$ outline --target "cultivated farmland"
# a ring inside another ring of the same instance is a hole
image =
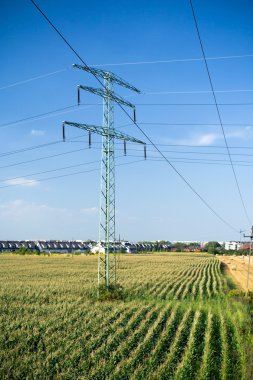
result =
[[[0,283],[1,309],[0,362],[0,379],[7,379],[160,379],[248,379],[250,375],[247,371],[247,360],[246,353],[248,338],[246,306],[232,299],[225,293],[229,290],[227,280],[221,272],[219,259],[206,255],[156,254],[152,255],[121,255],[119,262],[119,278],[125,292],[125,300],[97,302],[93,297],[93,290],[96,285],[96,257],[88,256],[60,257],[0,255],[1,272]]]

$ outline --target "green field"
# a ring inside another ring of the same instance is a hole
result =
[[[0,379],[154,379],[208,379],[217,380],[250,379],[251,376],[246,352],[249,348],[250,324],[247,305],[229,295],[229,283],[221,271],[219,261],[215,258],[207,255],[156,254],[152,255],[121,255],[119,262],[119,278],[125,293],[125,299],[120,301],[98,301],[92,297],[97,279],[96,256],[32,256],[0,255],[0,329]]]

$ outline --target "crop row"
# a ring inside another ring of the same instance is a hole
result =
[[[4,380],[9,372],[13,378],[30,378],[34,375],[37,379],[56,376],[64,378],[74,378],[80,376],[89,379],[168,379],[219,379],[223,378],[238,379],[241,372],[241,363],[240,348],[232,321],[222,314],[209,312],[202,310],[195,311],[190,308],[186,311],[178,306],[169,305],[162,307],[144,307],[137,311],[134,307],[127,310],[117,311],[104,319],[96,317],[85,325],[85,330],[81,323],[80,329],[75,323],[72,334],[69,326],[58,324],[58,328],[54,327],[52,334],[47,338],[33,328],[27,336],[21,334],[12,345],[1,336],[0,345],[1,349],[8,350],[8,357],[1,355],[1,366],[0,375]],[[22,348],[17,344],[22,340]]]
[[[0,378],[35,379],[61,378],[68,379],[82,378],[87,379],[137,380],[184,379],[244,379],[242,346],[236,324],[224,307],[222,294],[224,284],[218,260],[212,257],[188,257],[180,263],[177,257],[153,257],[136,257],[136,267],[130,265],[135,258],[122,258],[121,268],[122,283],[129,296],[125,301],[99,302],[90,299],[88,290],[92,285],[91,278],[94,274],[95,258],[87,258],[87,267],[83,257],[73,263],[73,267],[69,268],[70,259],[43,260],[41,257],[29,263],[24,257],[24,264],[19,271],[21,259],[17,259],[19,265],[7,265],[0,279]],[[83,277],[87,275],[87,286]]]
[[[219,261],[214,258],[201,259],[193,265],[182,266],[178,266],[178,269],[174,268],[173,271],[167,270],[166,276],[161,275],[155,283],[151,282],[147,282],[148,274],[146,273],[144,284],[140,283],[131,289],[131,293],[137,296],[141,296],[146,295],[146,297],[162,299],[167,300],[193,298],[191,299],[202,298],[200,299],[217,297],[221,294],[223,285],[221,279],[221,274],[219,268]]]

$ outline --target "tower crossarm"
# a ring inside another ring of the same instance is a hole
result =
[[[121,104],[132,108],[135,109],[135,105],[130,102],[127,101],[118,95],[117,95],[112,91],[108,91],[103,89],[90,87],[86,86],[79,85],[78,88],[78,92],[80,88],[81,89],[92,93],[100,96],[104,98],[104,99],[110,97],[111,100]],[[78,98],[79,100],[79,95]]]
[[[92,67],[84,66],[76,64],[71,65],[75,68],[77,68],[83,70],[101,78],[105,79],[109,79],[110,81],[115,83],[126,88],[138,93],[140,93],[142,92],[135,87],[131,85],[126,81],[121,78],[115,74],[109,71],[105,71],[100,69],[97,69]]]
[[[85,130],[91,133],[95,133],[100,135],[103,136],[112,138],[131,142],[145,145],[145,142],[144,142],[133,137],[123,133],[114,129],[110,131],[102,127],[86,124],[64,121],[63,123],[63,127],[66,125],[72,126],[81,129]]]

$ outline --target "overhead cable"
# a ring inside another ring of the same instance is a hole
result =
[[[99,163],[100,160],[93,161],[82,163],[65,166],[53,169],[36,172],[31,173],[27,174],[21,174],[15,177],[6,178],[4,179],[0,179],[0,181],[5,183],[10,182],[16,180],[20,178],[25,178],[32,177],[38,175],[70,169],[82,166],[90,165],[95,163]],[[206,164],[210,165],[211,164],[221,166],[225,166],[229,165],[229,161],[224,160],[220,159],[211,159],[180,157],[168,157],[171,162],[179,163],[198,164]],[[237,160],[239,161],[234,161],[234,165],[247,167],[248,166],[253,166],[253,161],[249,161]],[[134,157],[139,158],[143,157],[143,154],[139,155],[131,153],[133,150],[128,149],[129,154],[124,151],[124,155],[116,157],[117,158]],[[165,161],[157,156],[151,155],[154,151],[149,152],[149,156],[148,154],[147,160],[163,162]]]
[[[148,95],[157,95],[176,94],[207,94],[211,93],[212,95],[212,91],[208,90],[191,90],[173,91],[169,91],[163,90],[165,91],[158,91],[146,90],[141,94]],[[253,89],[232,89],[230,90],[215,90],[215,93],[226,93],[245,92],[253,92]]]
[[[117,63],[107,63],[91,65],[96,67],[105,66],[122,66],[133,65],[154,64],[173,63],[182,62],[186,62],[203,61],[203,60],[202,56],[198,58],[181,58],[183,59],[178,58],[166,60],[162,60],[142,61],[129,62]],[[253,54],[245,54],[243,55],[236,55],[207,57],[208,60],[222,60],[229,59],[248,58],[252,58]]]
[[[235,182],[241,202],[246,218],[250,224],[251,225],[252,225],[251,220],[247,211],[245,203],[242,194],[236,172],[234,168],[233,162],[231,156],[229,148],[225,131],[222,120],[220,111],[217,100],[211,75],[207,61],[205,52],[203,42],[201,37],[199,28],[192,0],[189,0],[193,17],[196,30],[203,57],[205,65],[206,70],[208,77],[215,105],[219,121],[227,151],[231,166]]]
[[[82,108],[93,106],[101,106],[101,103],[90,103],[82,104],[81,102],[80,106],[76,105],[72,105],[60,108],[50,111],[30,116],[25,118],[19,119],[5,123],[0,124],[0,128],[4,128],[21,124],[28,122],[47,118],[47,117],[60,115],[64,113],[72,112],[76,110],[78,111]],[[144,105],[146,106],[167,105],[175,106],[180,105],[210,105],[212,104],[179,104],[181,103],[173,104],[158,104],[140,103],[135,105],[141,106]],[[218,124],[195,123],[183,123],[185,124],[179,123],[161,123],[168,125],[204,125],[220,125]],[[222,125],[245,126],[243,125],[249,126],[253,126],[253,124],[236,124],[226,123]],[[247,103],[243,104],[220,104],[223,105],[229,105],[233,106],[238,105],[253,105],[253,103]],[[66,112],[57,113],[66,110],[70,110]],[[159,124],[154,122],[148,124]],[[140,122],[139,122],[139,124],[145,124]]]
[[[65,69],[62,69],[55,71],[44,74],[34,77],[28,78],[28,79],[16,82],[15,82],[11,84],[0,87],[0,90],[6,89],[17,86],[19,85],[28,83],[32,81],[44,78],[60,73],[67,71],[67,68],[63,68]]]
[[[53,172],[64,170],[77,167],[94,164],[95,163],[99,163],[100,161],[101,160],[96,160],[94,161],[93,161],[82,163],[66,166],[54,169],[47,170],[38,172],[31,173],[23,175],[20,175],[16,177],[13,177],[4,179],[0,179],[0,182],[4,182],[11,181],[15,180],[19,178],[25,178],[48,173]],[[120,156],[116,158],[120,158],[125,156]]]
[[[45,156],[33,159],[27,160],[20,162],[4,165],[0,166],[0,169],[12,167],[21,165],[33,162],[35,162],[47,159],[56,157],[70,154],[78,152],[89,149],[88,147],[86,148],[82,148],[69,151],[61,153]]]
[[[158,64],[183,62],[187,62],[202,61],[204,58],[185,58],[181,59],[178,58],[174,59],[164,60],[142,61],[116,63],[94,64],[89,65],[95,67],[112,66],[120,66],[135,65]],[[9,84],[0,87],[0,90],[2,90],[31,82],[35,80],[41,79],[60,73],[65,72],[73,66],[68,67],[43,74],[23,80],[19,81]],[[229,59],[248,58],[252,58],[253,54],[246,54],[242,55],[219,56],[215,57],[207,57],[208,60],[224,60]]]
[[[78,112],[78,105],[72,105],[60,108],[59,108],[55,110],[42,113],[32,116],[16,120],[11,122],[5,123],[0,124],[0,128],[4,128],[10,126],[21,124],[26,122],[33,121],[46,118],[46,117],[55,113],[58,113],[54,116],[56,116],[77,110]],[[90,106],[91,105],[86,104],[85,105],[81,105],[81,107],[79,106],[81,108],[86,108]],[[70,110],[66,112],[60,112],[66,110]]]
[[[33,180],[29,180],[30,183],[34,182],[34,183],[47,181],[50,180],[62,178],[76,175],[84,173],[99,171],[100,171],[100,168],[97,168],[89,170],[75,172],[61,175],[44,178],[37,180],[38,179]],[[20,182],[18,183],[2,186],[0,188],[1,189],[9,187],[26,185],[28,183],[26,182]],[[117,165],[114,166],[119,166],[128,165],[144,161],[144,159],[140,159],[142,160],[137,160],[129,162],[117,164]]]
[[[209,204],[195,189],[190,183],[176,168],[166,157],[148,136],[138,124],[128,113],[120,103],[119,106],[123,111],[136,126],[160,154],[164,159],[183,181],[191,190],[201,201],[217,218],[230,228],[237,232],[239,231],[234,227],[216,212]],[[66,39],[45,14],[37,5],[34,0],[30,0],[37,9],[67,45],[76,56],[84,65],[85,67],[90,68],[77,52]],[[104,89],[105,87],[103,83],[95,74],[91,72],[91,73],[101,85]]]

